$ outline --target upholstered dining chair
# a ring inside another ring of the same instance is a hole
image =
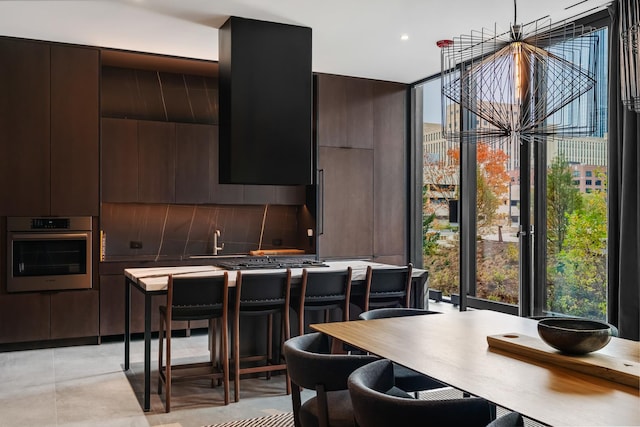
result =
[[[416,393],[421,391],[430,390],[446,387],[446,385],[436,380],[421,374],[403,366],[393,363],[394,369],[395,385],[399,388],[407,392],[412,392]],[[416,316],[424,315],[441,314],[439,312],[421,309],[398,307],[392,308],[382,308],[365,311],[359,315],[359,319],[364,320],[370,320],[395,317]]]
[[[331,354],[331,342],[329,337],[320,333],[315,332],[294,337],[285,342],[284,352],[288,370],[292,385],[292,401],[295,427],[355,427],[351,402],[347,388],[347,380],[350,374],[357,368],[378,359],[374,356],[363,355]],[[315,391],[316,395],[301,403],[301,388]]]
[[[165,411],[170,413],[172,385],[173,382],[206,378],[210,378],[213,387],[215,379],[222,380],[224,385],[224,401],[225,405],[229,403],[229,379],[227,326],[228,318],[228,272],[223,275],[214,277],[175,277],[171,274],[168,279],[167,303],[159,307],[160,318],[159,327],[159,367],[158,394],[162,394],[163,384],[165,391]],[[204,362],[187,363],[176,365],[172,359],[171,333],[173,321],[189,321],[193,320],[209,320],[209,331],[210,357],[208,361]],[[220,323],[220,353],[216,355],[216,345],[217,339],[216,332],[218,319]],[[166,349],[165,360],[163,364],[163,353]]]
[[[244,374],[266,373],[268,379],[273,371],[282,371],[286,374],[286,365],[283,359],[282,343],[290,337],[290,321],[289,312],[291,281],[291,269],[281,272],[270,273],[264,272],[237,273],[235,292],[235,298],[232,311],[233,323],[233,347],[232,351],[234,378],[234,400],[239,401],[240,376]],[[241,324],[241,317],[255,317],[259,316],[265,318],[266,331],[264,343],[265,352],[260,354],[242,355],[240,346],[242,329]],[[272,351],[274,338],[273,332],[274,322],[279,319],[280,333],[279,337],[280,347],[276,352]],[[290,394],[290,382],[287,375],[286,384],[286,393]]]
[[[303,268],[302,278],[299,297],[295,306],[298,316],[298,329],[300,336],[306,332],[305,316],[305,312],[310,311],[324,311],[324,322],[329,322],[330,309],[340,309],[342,312],[342,321],[349,321],[349,305],[351,293],[351,286],[352,270],[350,266],[343,270],[332,270],[326,271],[317,269],[312,271]]]
[[[387,307],[410,307],[412,271],[413,266],[410,262],[407,266],[395,268],[375,268],[369,265],[367,268],[365,284],[365,292],[362,305],[362,310],[367,311],[371,309]]]
[[[385,427],[392,426],[415,427],[427,425],[444,426],[444,425],[474,427],[484,427],[488,425],[504,427],[524,426],[520,414],[510,415],[506,419],[492,420],[493,410],[489,402],[483,399],[474,397],[456,399],[434,400],[424,400],[400,397],[388,391],[394,388],[394,373],[393,364],[388,360],[382,359],[363,366],[357,369],[349,376],[348,387],[353,407],[354,416],[359,427]]]

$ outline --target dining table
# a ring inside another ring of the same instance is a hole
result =
[[[130,370],[131,336],[131,290],[135,289],[144,295],[144,388],[142,405],[145,412],[150,410],[151,347],[151,335],[154,328],[152,324],[152,301],[154,297],[166,295],[169,275],[179,275],[183,277],[210,277],[223,275],[226,271],[229,275],[229,288],[231,293],[235,289],[236,271],[229,271],[216,265],[192,265],[188,266],[129,268],[124,269],[125,286],[124,327],[124,370]],[[391,268],[396,266],[365,260],[338,260],[334,261],[325,261],[323,267],[316,267],[325,271],[352,268],[352,295],[363,294],[363,286],[368,265],[374,268]],[[412,272],[412,304],[419,308],[426,308],[426,282],[428,271],[414,268]],[[292,284],[292,295],[301,281],[303,268],[291,268]],[[265,273],[283,271],[282,268],[247,270],[238,270],[244,274],[248,274],[260,272]]]
[[[518,412],[527,418],[546,425],[557,426],[640,426],[640,388],[637,381],[640,375],[640,342],[613,337],[604,348],[586,355],[566,356],[551,348],[542,351],[548,358],[539,358],[489,344],[493,337],[521,337],[532,342],[539,339],[536,320],[488,310],[470,310],[442,314],[313,324],[312,329],[367,352],[389,360],[428,376],[463,392],[480,397],[508,410]],[[621,366],[629,372],[625,383],[612,380],[604,376],[573,369],[572,360],[577,366],[590,362],[606,361]],[[563,360],[562,364],[553,363],[553,358]]]

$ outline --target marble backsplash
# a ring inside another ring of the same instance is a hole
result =
[[[164,204],[129,204],[103,203],[100,227],[105,236],[104,256],[182,256],[211,254],[213,250],[213,233],[219,229],[221,233],[217,243],[224,243],[224,249],[217,254],[245,254],[251,250],[264,249],[297,248],[302,240],[298,219],[300,206],[268,205],[186,205]],[[141,244],[141,248],[131,248],[132,244]]]

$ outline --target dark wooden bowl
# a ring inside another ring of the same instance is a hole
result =
[[[552,347],[564,353],[576,355],[589,353],[600,349],[607,345],[611,337],[611,329],[609,325],[605,323],[592,320],[568,318],[546,318],[538,321],[538,333],[543,341]]]

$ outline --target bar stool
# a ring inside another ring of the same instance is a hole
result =
[[[377,268],[367,267],[365,291],[364,299],[362,308],[363,312],[377,308],[403,307],[410,308],[411,286],[413,265],[410,262],[407,266],[395,268]]]
[[[202,378],[210,378],[213,386],[215,378],[224,382],[224,402],[226,406],[229,402],[229,374],[227,340],[228,302],[228,272],[223,275],[212,277],[176,277],[170,275],[168,281],[167,304],[159,307],[160,316],[159,329],[159,367],[158,394],[162,393],[163,383],[165,387],[165,411],[170,413],[172,382],[191,380]],[[209,329],[210,359],[206,362],[190,363],[176,365],[172,364],[171,341],[172,321],[209,320]],[[217,319],[221,321],[221,345],[219,357],[222,367],[216,360],[216,338],[214,334]],[[163,364],[164,337],[166,340],[166,365]]]
[[[303,269],[302,280],[297,308],[298,318],[298,330],[300,335],[305,334],[305,311],[324,311],[324,322],[330,322],[330,310],[338,308],[342,310],[342,318],[345,322],[349,320],[349,305],[351,293],[351,288],[352,268],[348,266],[347,270],[331,271],[313,270]]]
[[[291,272],[288,268],[286,272],[268,273],[263,272],[237,273],[233,311],[233,348],[234,394],[235,401],[239,401],[239,387],[240,375],[265,372],[268,380],[272,371],[285,371],[287,387],[286,392],[290,394],[290,384],[285,361],[284,363],[282,345],[290,336],[290,323],[289,312],[291,277]],[[241,356],[240,347],[241,336],[240,319],[244,316],[263,316],[267,317],[266,353],[255,355]],[[274,314],[280,314],[281,335],[279,351],[274,356],[273,345],[273,332]],[[241,363],[247,362],[264,362],[265,364],[257,366],[241,367]]]

